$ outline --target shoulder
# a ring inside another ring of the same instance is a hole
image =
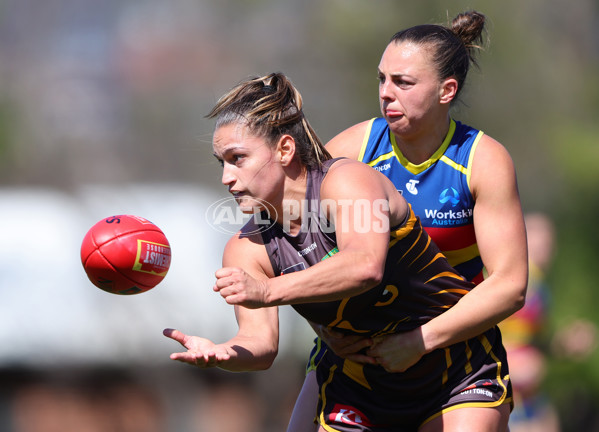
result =
[[[472,175],[471,180],[473,193],[487,186],[494,188],[501,186],[503,187],[515,185],[516,177],[514,165],[513,161],[507,149],[499,142],[485,133],[481,138],[477,146],[473,157],[472,166]]]
[[[481,137],[476,149],[473,161],[475,167],[482,170],[485,169],[490,168],[498,163],[513,166],[512,159],[507,149],[498,141],[488,135],[484,134]]]
[[[390,187],[395,190],[390,181],[385,176],[364,163],[359,161],[347,158],[343,158],[333,163],[328,170],[321,187],[321,197],[332,198],[333,196],[348,195],[352,195],[361,191],[369,189],[379,189],[386,190]]]
[[[359,155],[365,135],[368,130],[372,120],[367,120],[352,126],[339,133],[326,144],[326,147],[330,154],[334,157],[344,156],[353,159],[357,159]]]

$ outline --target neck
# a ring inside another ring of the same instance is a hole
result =
[[[286,174],[284,190],[281,202],[277,209],[277,222],[283,226],[292,234],[296,233],[300,229],[302,221],[302,206],[305,199],[307,187],[307,167],[297,163],[293,163],[285,168]]]
[[[439,148],[442,144],[449,130],[450,120],[448,115],[446,120],[441,122],[434,122],[427,127],[421,128],[422,132],[409,136],[401,136],[395,135],[396,142],[400,150],[405,158],[412,163],[417,165],[422,163],[429,159]]]

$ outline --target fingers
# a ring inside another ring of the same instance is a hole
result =
[[[215,286],[215,291],[218,291],[218,289],[226,287],[232,285],[240,280],[244,273],[242,269],[233,267],[225,267],[216,271],[215,274],[216,279]]]
[[[218,354],[214,351],[208,351],[204,353],[190,351],[184,352],[174,353],[170,355],[170,359],[202,368],[218,367],[221,363],[230,359],[230,354]]]
[[[220,293],[222,297],[226,299],[229,295],[235,294],[234,288],[236,283],[240,281],[240,276],[243,270],[236,268],[227,267],[219,269],[215,273],[216,281],[213,287],[213,290]]]
[[[335,337],[324,339],[325,343],[338,355],[342,357],[349,358],[348,355],[356,354],[362,350],[371,347],[373,343],[372,339],[359,336],[339,336]]]
[[[163,335],[174,340],[178,342],[182,345],[185,346],[186,341],[188,337],[187,335],[175,329],[167,328],[163,330]]]
[[[376,358],[367,355],[361,354],[351,354],[346,356],[346,359],[357,363],[366,364],[377,365],[378,363]]]
[[[223,267],[215,272],[215,276],[218,280],[219,279],[229,276],[235,273],[240,273],[241,269],[233,267]]]

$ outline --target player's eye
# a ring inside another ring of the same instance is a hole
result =
[[[217,160],[221,167],[224,167],[224,163],[223,159],[219,158],[218,156],[214,155],[214,156]]]
[[[245,155],[241,154],[233,154],[230,159],[231,159],[230,162],[234,164],[238,165],[242,162],[245,157]]]

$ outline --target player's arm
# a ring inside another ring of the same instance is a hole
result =
[[[500,322],[524,305],[528,276],[528,268],[526,235],[513,162],[503,146],[488,136],[483,136],[475,153],[471,179],[471,188],[475,198],[474,217],[475,232],[480,253],[488,274],[487,278],[458,301],[453,307],[416,330],[382,339],[379,345],[370,350],[369,354],[375,356],[387,370],[396,372],[404,370],[426,353],[477,336]]]
[[[366,165],[349,159],[336,162],[330,169],[321,187],[321,205],[336,203],[329,206],[330,212],[327,216],[334,224],[339,252],[305,270],[283,275],[257,283],[234,269],[223,269],[215,288],[230,304],[241,304],[252,307],[336,300],[361,293],[380,283],[383,275],[389,239],[390,226],[399,225],[404,219],[408,206],[388,179]]]
[[[513,162],[507,151],[500,143],[485,135],[480,142],[474,156],[471,180],[471,188],[475,199],[474,216],[474,225],[479,251],[488,274],[487,278],[459,301],[453,308],[424,326],[423,331],[425,343],[429,350],[437,347],[444,346],[475,336],[487,330],[512,314],[524,305],[528,278],[528,265],[526,233]]]
[[[348,128],[335,136],[325,145],[332,157],[345,157],[356,160],[358,159],[365,136],[369,122],[370,121],[364,121]]]
[[[376,357],[386,369],[393,372],[402,371],[414,363],[426,353],[477,336],[500,322],[523,306],[526,293],[528,273],[526,235],[513,162],[503,146],[488,136],[483,136],[474,155],[471,183],[471,188],[475,198],[474,223],[477,241],[481,257],[489,276],[466,295],[452,308],[413,331],[387,337],[368,352]]]
[[[257,309],[248,309],[242,306],[235,306],[235,314],[239,328],[237,334],[226,342],[217,345],[207,339],[196,336],[188,336],[176,330],[166,329],[165,335],[180,342],[184,347],[188,348],[187,352],[175,353],[171,355],[172,359],[203,367],[218,367],[232,371],[262,370],[270,367],[278,352],[278,339],[279,335],[278,318],[278,311],[276,307]],[[260,240],[254,237],[242,236],[238,234],[227,243],[223,256],[223,265],[242,267],[246,273],[259,282],[272,277],[272,268],[266,254],[266,250]]]

